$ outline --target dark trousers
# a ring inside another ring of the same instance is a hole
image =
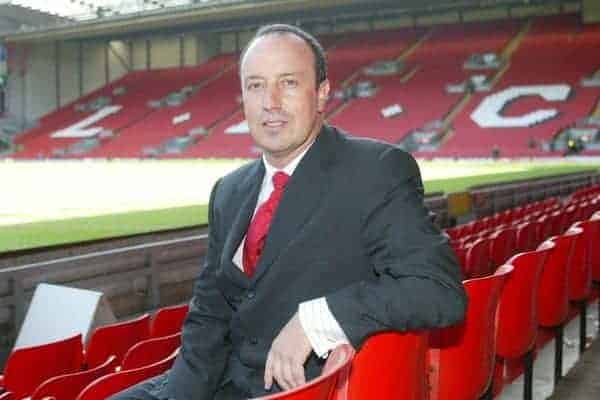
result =
[[[168,396],[166,388],[168,376],[168,373],[166,373],[149,379],[119,393],[109,398],[108,400],[175,400]],[[242,400],[246,398],[238,392],[232,384],[229,384],[222,387],[215,395],[214,400]]]

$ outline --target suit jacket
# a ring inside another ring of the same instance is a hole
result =
[[[396,147],[376,141],[351,137],[332,127],[324,126],[314,143],[298,165],[285,190],[275,215],[255,274],[249,279],[231,260],[245,234],[253,213],[264,174],[262,160],[253,161],[219,180],[214,186],[209,203],[209,243],[204,267],[195,285],[190,311],[183,328],[182,349],[170,373],[168,388],[171,396],[178,400],[211,400],[217,388],[230,381],[246,396],[264,395],[263,376],[267,353],[273,340],[298,309],[300,302],[325,296],[331,311],[353,345],[358,349],[369,335],[386,330],[416,330],[449,325],[463,318],[466,302],[458,265],[445,236],[433,225],[423,204],[423,189],[418,166],[411,156]],[[320,360],[313,354],[305,365],[307,380],[320,374]]]

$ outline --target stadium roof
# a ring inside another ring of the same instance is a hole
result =
[[[54,0],[50,1],[46,0],[0,0],[0,4],[11,4],[54,15],[80,21],[104,17],[108,16],[142,12],[201,3],[215,2],[215,0]]]
[[[368,15],[387,18],[416,13],[422,15],[453,10],[476,8],[507,7],[522,5],[572,2],[577,0],[298,0],[50,0],[0,0],[0,41],[13,42],[26,42],[94,38],[117,38],[129,34],[152,32],[159,30],[182,31],[191,27],[197,31],[225,31],[249,29],[268,22],[276,21],[298,23],[338,20],[352,21]],[[22,23],[16,27],[2,22],[3,8],[17,8],[46,15],[57,20],[50,23],[33,24]]]

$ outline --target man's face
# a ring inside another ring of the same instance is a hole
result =
[[[308,146],[319,133],[322,123],[321,114],[325,106],[330,84],[326,81],[316,87],[316,72],[314,66],[314,56],[308,44],[293,34],[268,34],[255,40],[246,53],[241,66],[241,76],[244,111],[254,142],[263,150],[268,161],[277,167],[283,167]]]

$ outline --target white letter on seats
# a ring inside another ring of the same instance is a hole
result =
[[[90,126],[112,114],[119,112],[122,108],[121,104],[112,106],[106,106],[100,109],[93,114],[78,122],[68,127],[53,133],[50,137],[57,138],[82,138],[94,136],[105,129],[101,127],[90,127]]]
[[[564,84],[558,84],[555,85],[512,86],[484,98],[480,104],[471,114],[471,119],[481,127],[492,128],[528,127],[541,123],[558,115],[558,110],[554,109],[541,109],[520,116],[512,117],[505,117],[501,113],[505,106],[511,102],[516,101],[520,98],[526,96],[539,96],[548,101],[563,101],[567,99],[571,91],[571,86]]]

